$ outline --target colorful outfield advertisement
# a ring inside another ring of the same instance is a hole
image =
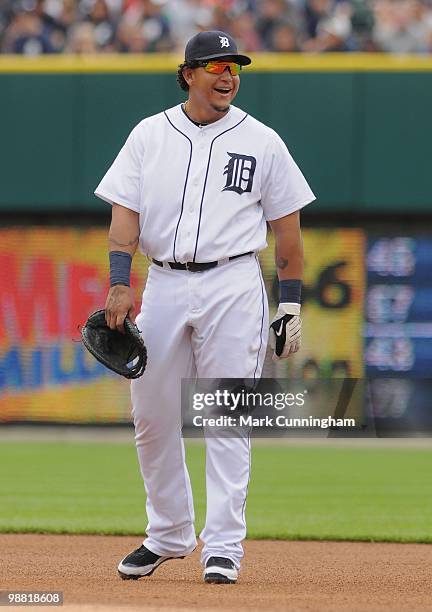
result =
[[[90,312],[103,307],[108,287],[107,230],[103,229],[23,228],[0,230],[0,422],[27,421],[109,423],[130,421],[129,383],[102,366],[89,355],[80,341],[80,329]],[[362,327],[364,236],[360,230],[304,230],[306,260],[303,350],[288,363],[274,364],[267,358],[265,376],[312,375],[322,377],[348,375],[355,377],[362,376]],[[273,255],[273,244],[270,236],[268,249],[260,256],[272,314],[277,306],[273,296],[277,287]],[[135,286],[138,306],[148,264],[148,259],[138,255],[134,261],[131,285]]]
[[[99,229],[52,229],[26,228],[0,231],[0,421],[8,422],[17,420],[59,422],[108,422],[127,421],[130,417],[128,383],[105,368],[89,355],[80,341],[80,329],[91,311],[103,307],[107,291],[107,231]],[[140,296],[147,259],[139,258],[134,264],[132,282]]]

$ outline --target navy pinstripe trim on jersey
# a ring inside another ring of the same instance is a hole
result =
[[[254,389],[255,387],[256,379],[256,375],[259,363],[259,356],[261,351],[262,345],[262,337],[264,317],[265,308],[264,299],[264,283],[262,277],[260,265],[257,257],[254,257],[258,268],[258,272],[260,280],[261,291],[262,309],[260,331],[260,344],[257,355],[257,360],[254,372]],[[246,503],[248,494],[248,490],[250,482],[251,464],[251,439],[252,427],[250,427],[248,432],[248,436],[247,438],[248,442],[249,460],[249,466],[248,481],[246,489],[245,496],[242,507],[242,520],[246,529],[245,513]]]
[[[199,221],[198,222],[196,241],[193,259],[193,263],[195,261],[199,236],[200,230],[200,226],[202,213],[202,209],[205,193],[210,163],[212,153],[213,145],[216,140],[223,135],[239,126],[248,116],[247,112],[245,115],[238,123],[224,131],[219,134],[212,140],[210,148],[209,155],[206,172],[203,190],[200,205]]]
[[[185,180],[182,197],[181,208],[180,213],[175,232],[173,248],[173,261],[177,262],[175,254],[176,246],[176,241],[179,227],[183,212],[185,196],[191,162],[192,156],[192,142],[189,137],[176,127],[171,121],[168,116],[164,110],[164,114],[168,121],[171,126],[188,140],[190,147],[189,161],[188,164]]]
[[[248,440],[248,482],[246,488],[245,496],[242,507],[242,519],[244,526],[245,530],[246,529],[246,525],[245,514],[246,504],[248,493],[249,486],[250,482],[251,468],[251,439],[252,427],[250,427],[248,433],[247,442]]]
[[[255,257],[256,264],[257,264],[260,281],[261,288],[262,310],[261,320],[260,335],[260,344],[257,355],[257,360],[255,369],[254,374],[254,384],[256,381],[256,375],[259,363],[259,357],[262,346],[262,335],[263,331],[264,313],[265,308],[264,305],[264,292],[263,281],[262,277],[261,270],[257,257]]]

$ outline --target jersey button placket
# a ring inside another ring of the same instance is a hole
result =
[[[203,184],[207,161],[206,151],[207,147],[205,134],[201,132],[197,135],[193,145],[197,155],[194,155],[192,159],[190,186],[187,192],[184,212],[186,213],[181,222],[182,228],[183,252],[188,254],[187,259],[192,260],[195,247],[196,234],[197,230],[197,211],[199,211],[199,206]]]
[[[203,153],[206,148],[206,135],[204,131],[201,131],[200,133],[200,137],[199,144],[198,148],[201,154]]]

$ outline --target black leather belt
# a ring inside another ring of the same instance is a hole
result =
[[[191,262],[182,263],[172,262],[167,262],[170,268],[174,270],[186,270],[190,272],[202,272],[207,270],[218,266],[222,261],[214,261],[212,262],[199,263]],[[253,251],[249,251],[241,254],[229,257],[228,260],[230,261],[253,253]],[[164,267],[164,263],[153,258],[152,262],[161,267]]]

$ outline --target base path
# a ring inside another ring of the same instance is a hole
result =
[[[316,612],[348,611],[352,612],[385,611],[399,612],[432,611],[432,545],[376,543],[262,541],[246,541],[245,547],[246,554],[238,583],[234,585],[208,585],[203,583],[198,550],[185,560],[168,561],[150,577],[134,581],[123,581],[117,576],[116,567],[119,560],[142,542],[139,537],[24,535],[0,534],[0,591],[64,591],[64,610],[68,612],[96,612],[122,610],[126,612],[157,610],[169,611],[190,609],[222,612],[226,610],[286,610]],[[43,610],[47,607],[13,606],[12,610]]]

